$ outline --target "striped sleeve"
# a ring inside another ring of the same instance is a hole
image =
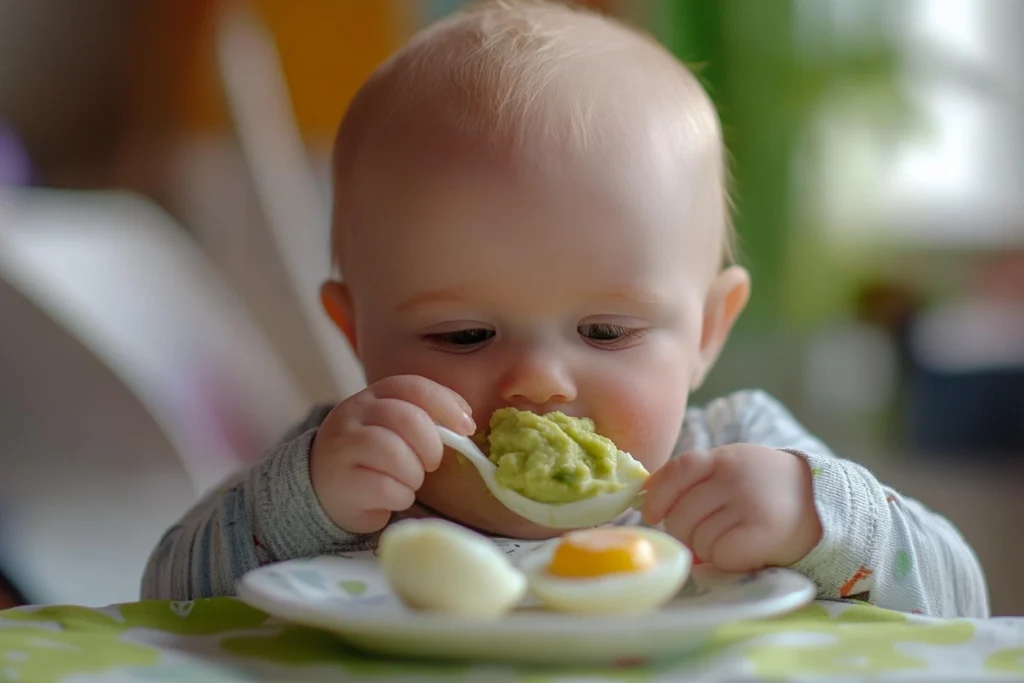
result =
[[[150,558],[143,579],[141,592],[143,599],[185,600],[234,594],[236,581],[246,572],[268,563],[334,552],[343,552],[375,547],[376,535],[351,534],[334,525],[320,506],[309,478],[308,463],[309,451],[317,429],[330,408],[319,408],[302,424],[296,428],[257,465],[231,479],[205,497],[164,534]]]

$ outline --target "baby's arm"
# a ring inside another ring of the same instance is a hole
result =
[[[713,441],[719,432],[734,431],[723,435],[740,442],[754,443],[788,451],[804,458],[812,472],[815,504],[824,533],[816,548],[792,567],[814,580],[819,585],[819,599],[859,598],[889,609],[943,617],[987,617],[989,613],[987,590],[981,566],[970,547],[946,519],[879,483],[869,471],[856,463],[835,457],[824,444],[806,432],[785,408],[763,392],[741,392],[711,404],[702,415]]]
[[[436,425],[440,424],[467,436],[476,430],[467,402],[454,391],[420,376],[391,376],[351,396],[332,409],[319,408],[261,463],[203,500],[180,523],[167,532],[150,559],[143,584],[143,597],[185,599],[234,594],[236,581],[246,572],[269,562],[372,548],[394,512],[410,508],[427,473],[439,467],[444,449]]]
[[[351,534],[333,524],[319,504],[309,479],[309,452],[315,431],[329,411],[329,406],[316,409],[258,464],[209,494],[165,534],[151,556],[143,579],[142,598],[183,600],[234,594],[236,580],[248,571],[270,562],[332,552],[342,552],[374,547],[377,534]]]

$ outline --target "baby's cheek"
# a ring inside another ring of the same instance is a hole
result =
[[[433,381],[458,393],[471,407],[478,424],[485,426],[490,414],[493,410],[490,406],[493,392],[489,389],[493,381],[488,372],[489,368],[480,368],[469,359],[461,356],[440,353],[426,349],[419,345],[412,345],[412,348],[398,346],[393,356],[381,359],[381,363],[373,366],[374,379],[370,379],[371,375],[371,367],[366,367],[369,382],[389,376],[398,375],[417,375]]]
[[[620,387],[615,400],[605,405],[602,410],[607,416],[605,420],[597,419],[599,427],[621,449],[629,453],[642,462],[649,472],[654,472],[668,460],[678,439],[686,403],[686,395],[671,391],[659,392],[659,386],[648,385],[646,391],[643,386]]]

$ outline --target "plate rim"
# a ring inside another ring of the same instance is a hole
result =
[[[367,561],[325,555],[275,563],[254,569],[242,576],[236,584],[236,596],[245,602],[271,615],[291,621],[313,625],[342,634],[407,634],[428,629],[434,634],[448,633],[457,634],[484,629],[491,634],[518,635],[536,635],[539,628],[548,633],[571,633],[575,635],[602,635],[628,628],[632,631],[653,635],[668,632],[703,632],[734,622],[765,619],[790,613],[812,602],[816,598],[817,586],[807,577],[789,568],[767,568],[747,575],[771,572],[793,582],[793,588],[785,593],[744,603],[698,605],[681,610],[664,610],[634,615],[577,615],[542,611],[506,614],[496,619],[475,619],[434,612],[418,612],[410,609],[407,613],[383,612],[358,608],[348,611],[318,607],[312,599],[289,599],[272,595],[253,585],[253,581],[284,565],[314,562],[336,564]]]

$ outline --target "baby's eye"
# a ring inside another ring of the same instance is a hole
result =
[[[630,344],[638,339],[645,332],[640,329],[605,323],[598,323],[594,324],[585,324],[578,327],[578,333],[593,345],[603,348],[621,348]]]
[[[495,331],[487,328],[473,328],[441,333],[433,333],[424,335],[424,339],[434,345],[440,347],[461,347],[463,349],[481,344],[492,339],[495,335]]]

